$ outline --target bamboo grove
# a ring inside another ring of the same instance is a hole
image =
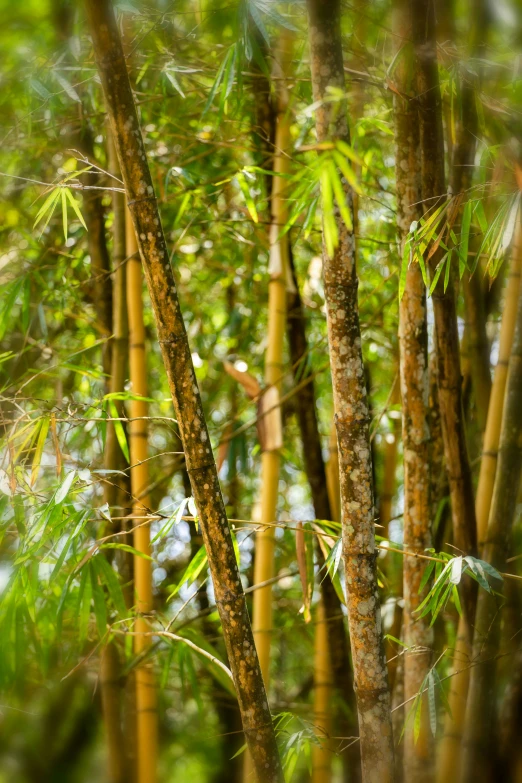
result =
[[[522,485],[522,122],[522,9],[511,0],[352,0],[236,0],[228,5],[211,0],[28,0],[23,5],[3,3],[0,154],[0,783],[174,783],[452,783],[522,781]]]

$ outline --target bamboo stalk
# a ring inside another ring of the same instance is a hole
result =
[[[276,129],[271,202],[270,252],[268,298],[268,335],[265,359],[265,383],[274,394],[270,400],[272,405],[279,397],[284,364],[283,358],[286,317],[286,293],[289,270],[288,243],[286,237],[279,241],[278,236],[288,217],[286,188],[287,180],[280,176],[289,173],[290,160],[286,152],[290,144],[290,116],[288,112],[288,96],[285,84],[281,79],[278,84]],[[265,442],[262,442],[261,475],[260,524],[269,523],[277,517],[277,508],[282,440],[282,429],[280,408],[276,409],[275,416],[268,417]],[[272,588],[270,584],[255,593],[253,604],[253,631],[264,681],[269,682],[270,649],[272,630]],[[254,584],[271,579],[274,575],[275,530],[267,527],[260,530],[256,536],[255,551]],[[281,73],[286,74],[291,61],[293,45],[291,31],[283,30],[280,37],[279,54]]]
[[[113,327],[111,358],[111,371],[109,387],[111,393],[123,392],[127,365],[128,341],[128,332],[126,296],[125,243],[125,204],[123,194],[115,192],[113,196],[113,262],[112,305]],[[123,682],[117,646],[111,641],[102,652],[100,674],[100,688],[102,696],[102,706],[107,739],[109,778],[112,783],[122,783],[127,779],[128,768],[121,719],[122,688]],[[108,421],[104,457],[104,465],[107,470],[117,471],[123,468],[123,455],[115,433],[114,422]],[[121,479],[114,480],[112,473],[111,478],[104,483],[104,500],[112,511],[122,493]],[[119,171],[112,139],[109,134],[108,144],[110,168],[115,174]],[[117,532],[121,525],[118,521],[110,525],[111,533]],[[119,416],[124,414],[122,403],[116,402]],[[127,558],[127,553],[122,553],[122,559]],[[119,572],[125,573],[125,566]]]
[[[186,462],[206,549],[229,660],[238,697],[244,731],[257,776],[264,783],[281,782],[283,777],[276,739],[247,610],[245,597],[236,560],[192,360],[156,199],[142,139],[118,29],[111,4],[105,0],[87,0],[89,23],[96,57],[141,257],[143,263],[158,331],[158,335],[186,458]]]
[[[435,348],[437,363],[437,381],[444,450],[450,488],[454,543],[462,551],[471,554],[476,551],[476,525],[473,487],[463,419],[460,360],[454,275],[450,274],[448,283],[440,278],[432,295],[435,324]],[[416,55],[417,88],[420,124],[422,187],[422,199],[427,208],[431,208],[446,197],[441,100],[436,49],[434,0],[413,0],[412,30]],[[465,582],[464,608],[469,617],[473,615],[475,591]],[[429,262],[432,276],[440,259],[439,253],[434,253]]]
[[[467,704],[463,750],[463,763],[462,780],[467,783],[491,780],[493,775],[494,743],[493,719],[495,712],[495,694],[496,656],[499,642],[500,610],[498,598],[481,589],[478,599],[474,628],[472,656],[477,665],[471,670]],[[509,363],[498,455],[498,465],[482,558],[499,570],[503,570],[512,526],[516,510],[522,470],[522,418],[520,414],[520,401],[522,397],[522,296],[518,298],[515,331]],[[519,230],[522,217],[518,214]]]
[[[331,704],[334,691],[333,675],[331,667],[328,636],[329,630],[323,603],[321,599],[317,605],[314,642],[314,718],[315,730],[320,743],[313,746],[312,755],[312,783],[330,783],[333,752],[331,739],[333,726]]]
[[[358,283],[353,232],[347,228],[340,215],[335,214],[339,242],[332,258],[323,250],[323,268],[336,429],[339,451],[344,563],[348,591],[347,603],[359,724],[363,781],[391,781],[394,776],[394,757],[389,693],[383,641],[377,580],[374,523],[374,500],[368,404],[361,347],[357,292]],[[325,100],[332,88],[344,95],[345,85],[341,33],[341,11],[339,2],[324,3],[320,0],[308,0],[309,36],[313,94],[316,105],[316,129],[319,142],[341,139],[350,143],[345,102]],[[351,189],[345,184],[346,204],[353,215]]]
[[[355,700],[348,643],[341,603],[331,579],[320,569],[320,583],[322,607],[328,626],[328,646],[333,678],[338,704],[349,706],[350,719],[346,717],[346,709],[335,709],[333,702],[329,705],[332,715],[329,720],[337,713],[338,734],[348,736],[357,734]],[[310,487],[316,519],[328,520],[333,519],[329,496],[327,472],[324,465],[316,404],[313,379],[296,398],[297,413],[303,448],[303,456],[306,474]],[[295,383],[311,374],[312,368],[302,371],[302,363],[306,361],[308,354],[308,345],[303,308],[290,245],[289,255],[295,290],[287,293],[288,311],[287,328],[290,357]],[[342,754],[346,780],[354,781],[354,772],[360,762],[358,742],[348,746]],[[323,568],[325,560],[320,544],[316,540],[316,558],[319,569]],[[338,496],[339,474],[337,461],[334,469],[330,471],[331,477],[337,481],[337,508],[339,504]],[[334,427],[333,438],[337,449]]]
[[[404,451],[404,547],[409,551],[422,552],[431,546],[430,463],[428,340],[426,291],[419,264],[411,263],[407,272],[405,289],[399,307],[400,376],[403,415],[402,428]],[[411,225],[421,217],[421,153],[418,110],[414,96],[408,98],[414,78],[403,57],[399,60],[395,73],[399,91],[394,94],[394,109],[396,148],[397,219],[402,251]],[[404,699],[409,700],[419,692],[431,663],[433,635],[428,618],[419,618],[414,614],[424,597],[419,590],[425,567],[420,558],[405,558],[403,565],[403,584],[404,606],[403,617],[404,639],[407,649],[404,655]],[[416,740],[412,720],[406,725],[403,756],[404,780],[431,780],[434,774],[433,755],[434,748],[428,717],[427,694],[422,697],[420,734]],[[395,7],[395,33],[400,47],[411,38],[413,22],[410,4],[398,1]]]
[[[142,271],[134,229],[129,211],[127,217],[127,297],[128,303],[130,380],[133,394],[144,398],[148,396],[144,321],[143,316]],[[155,783],[158,747],[157,730],[157,709],[155,680],[151,660],[146,660],[135,671],[137,738],[138,783]],[[135,518],[149,512],[150,505],[148,490],[150,482],[148,456],[148,430],[147,423],[148,405],[143,399],[131,399],[130,404],[129,441],[131,465],[131,488],[133,500],[133,513]],[[137,616],[135,623],[134,651],[136,655],[142,654],[152,645],[151,637],[146,635],[151,629],[147,618],[153,610],[152,581],[152,569],[150,557],[150,524],[135,526],[133,537],[135,549],[147,557],[134,556],[134,578]]]
[[[512,250],[509,275],[507,279],[499,341],[498,360],[495,368],[489,408],[484,436],[483,449],[476,496],[478,542],[482,546],[485,540],[490,507],[493,493],[497,465],[500,434],[509,361],[515,329],[517,308],[520,294],[520,282],[522,267],[522,228],[519,220]]]
[[[522,264],[522,230],[519,222],[517,226],[511,257],[509,273],[507,277],[502,319],[500,331],[498,360],[495,369],[488,410],[476,497],[477,536],[481,550],[485,539],[495,480],[509,362],[515,329],[517,308],[520,294],[520,279]],[[461,761],[462,739],[464,732],[465,707],[469,678],[468,671],[460,671],[452,680],[452,687],[448,697],[451,710],[446,716],[444,734],[439,753],[437,781],[441,783],[446,783],[448,770],[460,770]],[[460,618],[458,626],[456,655],[463,657],[471,655],[471,642],[469,629],[464,618]]]
[[[111,783],[124,783],[128,780],[126,766],[125,748],[121,720],[121,696],[122,692],[121,669],[117,646],[114,641],[105,646],[102,652],[100,666],[100,688],[108,754],[108,778]]]

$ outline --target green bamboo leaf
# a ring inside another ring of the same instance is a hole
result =
[[[62,216],[63,224],[63,228],[65,241],[67,241],[68,222],[67,217],[67,200],[65,191],[62,187],[61,192]]]
[[[401,301],[406,288],[406,282],[408,269],[412,259],[412,237],[408,236],[404,244],[400,274],[399,279],[399,301]]]
[[[40,467],[42,455],[50,424],[50,417],[47,416],[42,419],[40,426],[35,452],[33,459],[31,473],[30,485],[33,487],[37,479]]]
[[[104,594],[98,579],[98,574],[91,560],[86,567],[89,569],[92,589],[95,616],[99,637],[104,638],[107,628],[107,614]]]
[[[66,497],[77,478],[76,470],[73,470],[68,473],[65,479],[61,485],[56,492],[54,496],[53,502],[57,505],[61,504]]]
[[[414,727],[413,725],[414,741],[416,745],[420,734],[421,725],[422,709],[422,700],[421,695],[417,696],[415,701],[414,716]],[[422,685],[421,688],[422,691]]]
[[[435,566],[435,562],[429,562],[424,571],[419,587],[418,594],[421,594],[431,575],[433,571]]]
[[[466,203],[463,211],[461,227],[460,242],[458,251],[459,253],[459,260],[462,268],[465,269],[468,267],[468,259],[469,237],[472,213],[472,203],[468,200]]]
[[[128,464],[130,464],[130,456],[128,444],[122,422],[119,419],[119,413],[113,400],[109,400],[108,402],[114,428],[117,439],[123,454]]]
[[[330,176],[335,199],[340,211],[343,220],[348,230],[351,231],[353,227],[352,219],[347,201],[347,195],[344,190],[336,168],[334,163],[330,161]]]
[[[78,609],[77,613],[78,621],[78,631],[80,644],[84,642],[87,637],[90,617],[92,594],[92,587],[88,565],[82,569],[81,575],[80,586],[78,597]]]
[[[174,73],[166,66],[163,71],[166,77],[175,90],[180,94],[182,98],[186,97],[181,88]]]
[[[114,570],[103,555],[95,555],[91,561],[100,579],[106,586],[114,607],[120,618],[126,617],[128,613],[120,582]]]
[[[431,731],[433,736],[436,737],[437,723],[436,701],[435,696],[435,680],[432,669],[428,674],[428,701],[430,725]]]
[[[65,192],[68,199],[76,215],[83,226],[87,230],[87,226],[83,217],[78,203],[71,192],[70,188],[65,188]]]
[[[447,255],[445,270],[444,285],[444,292],[445,294],[450,280],[451,264],[452,250],[450,250]]]
[[[249,187],[243,172],[239,172],[236,176],[236,180],[242,193],[245,200],[246,205],[250,215],[254,223],[258,223],[259,219],[255,204],[250,193]]]
[[[185,583],[192,584],[197,578],[207,563],[207,557],[205,548],[203,545],[198,551],[187,567],[182,577],[169,596],[168,600],[171,600]]]
[[[99,546],[99,550],[115,549],[133,554],[135,556],[140,557],[144,559],[152,561],[153,559],[152,557],[144,553],[129,545],[121,543],[104,543]]]
[[[216,94],[221,84],[228,61],[231,56],[232,50],[235,47],[231,47],[227,53],[219,69],[209,95],[201,116],[204,117],[210,108],[214,100]]]

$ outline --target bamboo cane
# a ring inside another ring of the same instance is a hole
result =
[[[265,360],[265,382],[271,393],[263,398],[272,406],[279,396],[283,367],[283,357],[286,314],[286,295],[289,272],[288,241],[278,239],[282,226],[286,224],[288,214],[285,190],[287,182],[281,175],[288,174],[290,160],[286,152],[290,142],[290,116],[288,112],[288,95],[285,85],[281,80],[278,90],[273,183],[271,200],[272,212],[270,232],[270,250],[268,298],[268,337]],[[282,442],[282,428],[279,407],[275,416],[267,416],[266,439],[261,444],[262,451],[261,474],[261,525],[272,522],[276,519]],[[253,629],[261,667],[265,681],[269,680],[270,649],[272,629],[272,586],[267,586],[255,592],[253,604]],[[274,572],[275,528],[267,527],[259,531],[256,536],[254,584],[272,579]],[[287,74],[292,55],[292,37],[289,30],[283,30],[280,40],[280,64],[282,73]]]
[[[127,298],[128,302],[130,379],[133,395],[147,398],[147,369],[143,315],[142,278],[141,264],[134,230],[129,212],[127,214]],[[135,674],[137,731],[138,783],[154,783],[156,775],[158,744],[157,737],[157,708],[154,675],[151,661],[146,661],[137,668]],[[149,512],[150,506],[148,488],[150,482],[148,464],[148,431],[146,418],[148,411],[147,403],[141,399],[131,399],[130,406],[129,438],[131,466],[131,486],[133,501],[133,515],[138,519]],[[153,609],[152,584],[152,571],[150,557],[150,525],[137,524],[134,531],[134,548],[147,557],[134,556],[134,576],[137,614],[135,625],[134,650],[136,654],[142,654],[152,645],[152,637],[145,635],[151,629],[147,617]]]
[[[185,454],[187,466],[207,554],[228,656],[238,697],[244,730],[256,773],[262,783],[279,783],[283,777],[276,739],[247,610],[245,596],[231,540],[229,527],[188,341],[146,156],[114,11],[108,0],[86,0],[89,23],[96,58],[141,257],[144,267],[163,357]]]
[[[335,418],[339,452],[344,561],[347,586],[347,604],[359,724],[363,781],[391,781],[394,777],[394,757],[389,692],[381,623],[377,578],[374,521],[374,498],[368,404],[362,355],[357,292],[358,284],[353,233],[336,212],[335,217],[339,241],[331,259],[325,246],[323,270]],[[333,103],[327,99],[332,89],[344,96],[345,86],[341,31],[341,8],[339,2],[324,3],[320,0],[308,0],[310,56],[313,93],[316,109],[316,129],[319,142],[341,140],[350,143],[345,104],[342,100]],[[346,182],[344,194],[348,208],[353,215],[351,191]]]
[[[113,328],[111,359],[111,371],[109,387],[111,393],[123,392],[127,365],[128,341],[128,332],[126,298],[125,240],[125,203],[123,194],[116,192],[113,195],[113,258],[112,306]],[[109,776],[111,783],[124,783],[127,779],[128,768],[121,719],[122,687],[123,683],[117,646],[113,641],[102,651],[100,673],[100,687],[102,698],[102,705],[107,741]],[[104,458],[105,468],[111,471],[119,471],[123,466],[123,455],[116,436],[114,422],[108,421]],[[111,473],[111,478],[104,483],[104,500],[112,511],[122,489]],[[115,174],[119,173],[114,146],[109,134],[108,145],[110,171]],[[116,402],[119,416],[123,414],[123,407],[121,403]],[[112,524],[110,532],[114,532]],[[127,553],[122,553],[124,559]]]
[[[467,703],[463,746],[462,779],[465,783],[493,780],[494,741],[493,720],[495,709],[495,697],[494,692],[500,623],[498,598],[481,589],[478,599],[474,627],[472,654],[473,660],[476,664],[471,671]],[[484,560],[498,569],[503,570],[511,531],[516,511],[522,468],[522,418],[520,414],[520,401],[522,397],[522,297],[518,298],[516,323],[509,363],[498,452],[498,463],[485,542],[482,555]],[[519,212],[517,219],[519,226],[521,217]]]
[[[328,624],[322,600],[317,605],[314,644],[314,720],[316,733],[320,743],[313,746],[312,757],[312,783],[331,783],[331,770],[333,754],[331,744],[331,738],[333,726],[331,704],[334,690],[329,648],[328,631]]]
[[[399,307],[400,378],[403,417],[404,471],[404,546],[410,551],[421,552],[431,545],[429,393],[426,291],[419,264],[411,263],[407,271],[405,288]],[[421,217],[422,171],[421,143],[417,103],[409,96],[414,79],[414,63],[408,66],[404,56],[397,63],[396,74],[399,89],[394,95],[394,112],[396,140],[397,218],[401,247],[403,251],[411,224]],[[414,613],[424,598],[419,589],[425,567],[418,558],[406,558],[403,564],[403,582],[404,610],[403,614],[404,640],[407,648],[404,654],[404,699],[409,700],[416,696],[430,667],[433,635],[428,618],[416,617]],[[422,696],[420,732],[416,739],[412,719],[406,724],[403,758],[405,780],[432,780],[434,774],[433,755],[434,747],[428,720],[427,696]],[[394,26],[399,48],[412,37],[413,21],[410,3],[399,1],[395,5]]]
[[[498,360],[495,369],[488,411],[476,498],[477,535],[480,545],[485,538],[495,479],[509,361],[515,328],[517,307],[520,293],[520,281],[522,262],[522,231],[519,223],[515,236],[506,286],[502,320],[500,331]],[[465,660],[469,660],[471,655],[470,632],[463,617],[459,619],[455,655],[455,669],[460,672],[452,678],[452,685],[448,698],[451,711],[445,717],[444,735],[440,745],[437,768],[437,783],[447,783],[449,772],[459,774],[461,759],[462,739],[464,732],[465,709],[469,679],[469,673],[460,663]]]
[[[515,236],[506,288],[499,342],[498,360],[495,368],[484,438],[483,449],[476,496],[478,541],[481,547],[485,539],[491,502],[494,486],[498,456],[498,452],[509,361],[515,328],[517,307],[520,291],[520,282],[522,267],[522,229],[519,220]]]

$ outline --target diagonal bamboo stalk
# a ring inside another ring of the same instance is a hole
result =
[[[107,0],[86,0],[93,43],[141,257],[143,263],[156,321],[160,343],[186,458],[186,462],[206,548],[229,660],[237,692],[244,730],[256,773],[261,782],[282,781],[283,777],[275,735],[233,546],[186,333],[146,156],[114,11]]]

